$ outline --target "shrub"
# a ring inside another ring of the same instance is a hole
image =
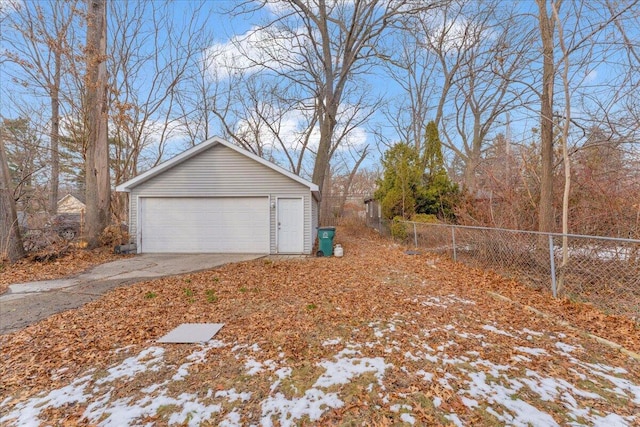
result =
[[[392,237],[403,240],[407,238],[408,234],[407,232],[406,225],[403,221],[404,221],[402,217],[396,216],[391,223],[390,230]]]
[[[100,243],[104,246],[111,246],[115,245],[126,244],[129,240],[129,236],[126,228],[120,225],[108,225],[102,233],[100,237]]]
[[[411,219],[411,221],[415,222],[424,223],[437,223],[438,221],[436,215],[432,214],[424,214],[420,213],[422,214],[415,214]]]

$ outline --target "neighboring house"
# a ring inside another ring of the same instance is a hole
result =
[[[219,138],[212,138],[193,147],[171,159],[118,186],[116,191],[129,193],[129,232],[138,253],[226,253],[311,254],[316,234],[319,194],[317,186],[241,148]]]
[[[81,214],[85,212],[86,208],[85,204],[71,194],[67,194],[57,202],[57,213],[60,214],[64,213]]]
[[[86,210],[86,205],[77,198],[70,194],[67,194],[57,202],[56,214],[51,219],[51,223],[53,230],[66,240],[72,240],[81,235],[84,222],[84,218]]]

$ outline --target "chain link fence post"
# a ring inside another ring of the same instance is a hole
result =
[[[555,244],[557,240],[560,250],[560,241],[565,235],[556,233],[456,225],[437,223],[420,223],[420,238],[417,234],[418,223],[412,222],[414,232],[413,242],[421,249],[445,255],[454,261],[475,267],[490,269],[521,282],[536,290],[544,290],[547,295],[554,298],[565,296],[580,302],[588,302],[607,312],[628,316],[640,325],[640,239],[566,234],[569,240],[568,250],[570,262],[563,266],[559,264],[561,253],[556,261]],[[411,244],[409,221],[404,221],[407,233],[405,243]],[[384,236],[390,235],[388,225],[383,223]]]
[[[553,297],[557,299],[557,289],[556,276],[555,261],[553,241],[553,236],[550,234],[548,235],[549,247],[550,272],[551,278],[551,288]]]
[[[452,226],[451,229],[452,239],[453,257],[453,261],[456,262],[457,262],[457,253],[456,246],[455,231],[455,227]]]

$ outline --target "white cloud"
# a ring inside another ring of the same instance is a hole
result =
[[[467,48],[477,45],[480,41],[489,42],[497,38],[497,33],[492,29],[485,27],[481,24],[460,15],[452,19],[449,19],[439,13],[433,14],[426,12],[430,15],[422,19],[430,20],[430,25],[432,32],[426,35],[429,44],[437,46],[440,45],[445,52]]]
[[[308,132],[309,118],[305,112],[300,110],[292,110],[283,114],[276,129],[277,129],[278,136],[283,143],[287,151],[297,151],[302,149]],[[361,148],[367,143],[368,133],[366,129],[360,126],[354,126],[345,137],[342,141],[338,150],[346,150],[350,148]],[[266,147],[276,150],[282,149],[271,129],[265,126],[261,126],[259,132],[259,137]],[[317,125],[310,132],[307,148],[316,151],[320,140],[320,131]],[[238,127],[239,133],[252,134],[251,130],[256,128],[255,123],[249,123],[246,119],[239,123]],[[336,135],[340,135],[345,130],[345,124],[340,119],[336,128]],[[345,117],[345,113],[354,114],[352,107],[347,107],[342,109],[344,112],[338,116]],[[276,111],[272,111],[273,117],[277,117],[280,113]]]
[[[265,5],[268,11],[275,16],[281,16],[294,10],[289,1],[285,0],[268,0]],[[325,0],[326,8],[330,10],[335,7],[350,7],[354,4],[354,0]],[[304,2],[309,9],[315,12],[318,10],[317,1],[308,0]]]
[[[217,43],[207,49],[205,56],[205,61],[207,68],[215,80],[224,80],[237,73],[253,73],[268,69],[282,70],[288,64],[296,61],[300,47],[296,42],[295,34],[286,31],[273,28],[266,29],[259,27],[254,27],[243,34],[235,36],[225,43]]]
[[[18,11],[22,8],[23,4],[23,0],[0,0],[0,17],[4,17],[10,14]]]
[[[598,80],[598,73],[597,69],[593,69],[586,74],[585,79],[585,83],[589,83],[594,82]]]

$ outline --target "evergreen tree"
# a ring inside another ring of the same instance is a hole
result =
[[[384,169],[383,179],[378,180],[378,189],[374,196],[381,203],[383,216],[390,219],[398,216],[408,220],[415,212],[416,200],[419,194],[423,192],[422,183],[423,169],[419,154],[415,148],[405,143],[398,143],[385,152],[381,161]]]
[[[425,135],[424,152],[422,163],[424,166],[424,171],[422,191],[417,199],[416,212],[420,213],[437,215],[439,219],[455,220],[454,207],[459,197],[459,190],[457,185],[451,182],[446,171],[442,150],[442,145],[437,127],[434,121],[430,121],[427,125]]]

